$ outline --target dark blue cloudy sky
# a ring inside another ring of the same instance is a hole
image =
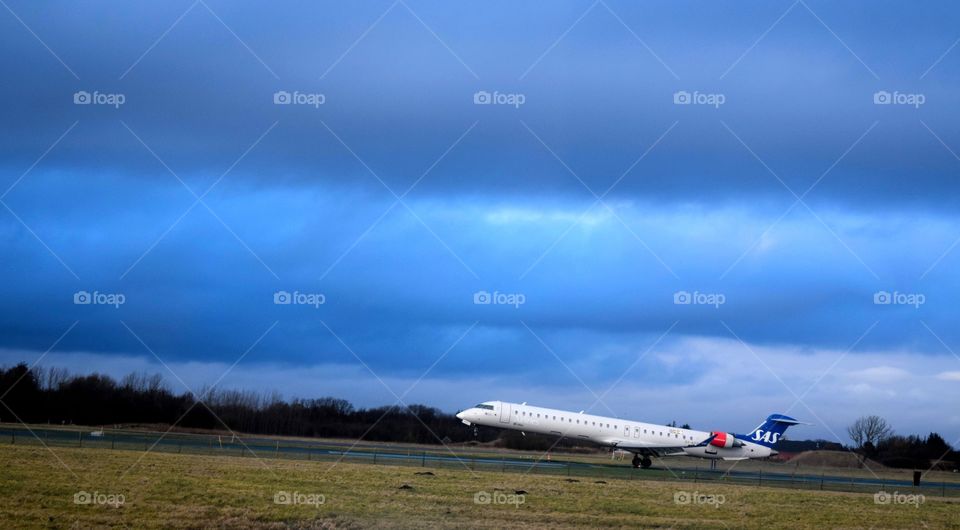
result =
[[[485,399],[506,399],[656,421],[678,419],[705,428],[749,428],[769,412],[789,412],[815,424],[801,434],[836,439],[859,414],[883,414],[903,433],[938,430],[953,441],[960,436],[960,331],[958,317],[960,242],[960,7],[948,2],[621,2],[617,0],[561,2],[292,2],[245,5],[220,1],[47,3],[7,0],[0,12],[0,194],[1,283],[0,361],[66,365],[76,372],[161,371],[176,391],[221,381],[221,386],[281,391],[286,398],[337,395],[364,406],[419,401],[452,411]],[[74,303],[82,293],[123,296],[123,305]],[[322,305],[274,303],[283,294],[322,295]],[[474,303],[484,291],[523,304]]]

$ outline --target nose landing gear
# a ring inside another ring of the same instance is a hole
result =
[[[652,464],[650,457],[645,455],[641,457],[639,454],[635,454],[632,460],[632,464],[634,468],[641,468],[645,469],[649,468]]]

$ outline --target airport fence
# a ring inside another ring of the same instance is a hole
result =
[[[897,492],[905,494],[945,497],[960,497],[960,482],[922,480],[918,487],[908,480],[874,477],[805,473],[798,470],[790,473],[762,471],[712,470],[708,466],[637,469],[625,464],[599,464],[533,457],[524,453],[474,453],[468,448],[425,450],[421,448],[388,447],[344,442],[288,440],[264,437],[152,432],[117,429],[87,429],[14,425],[0,425],[0,443],[82,448],[226,456],[264,459],[287,459],[323,462],[342,462],[441,469],[525,473],[559,476],[571,481],[638,480],[681,481],[707,485],[727,484],[860,493]]]

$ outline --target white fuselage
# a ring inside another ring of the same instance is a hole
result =
[[[606,446],[614,447],[638,453],[671,451],[665,454],[687,455],[705,458],[732,460],[769,457],[773,452],[770,448],[742,440],[737,442],[741,446],[725,448],[701,444],[711,436],[710,432],[625,420],[621,419],[499,401],[489,401],[459,413],[456,416],[466,423],[583,440]]]

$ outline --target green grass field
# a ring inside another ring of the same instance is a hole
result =
[[[55,454],[40,446],[0,445],[0,519],[7,528],[123,527],[340,528],[385,527],[536,527],[789,528],[960,528],[960,501],[929,497],[914,503],[907,496],[887,504],[875,504],[874,495],[667,482],[581,479],[577,482],[561,477],[393,466],[283,460],[92,449],[54,448]],[[84,491],[92,502],[82,505]],[[699,500],[684,503],[696,492]]]

